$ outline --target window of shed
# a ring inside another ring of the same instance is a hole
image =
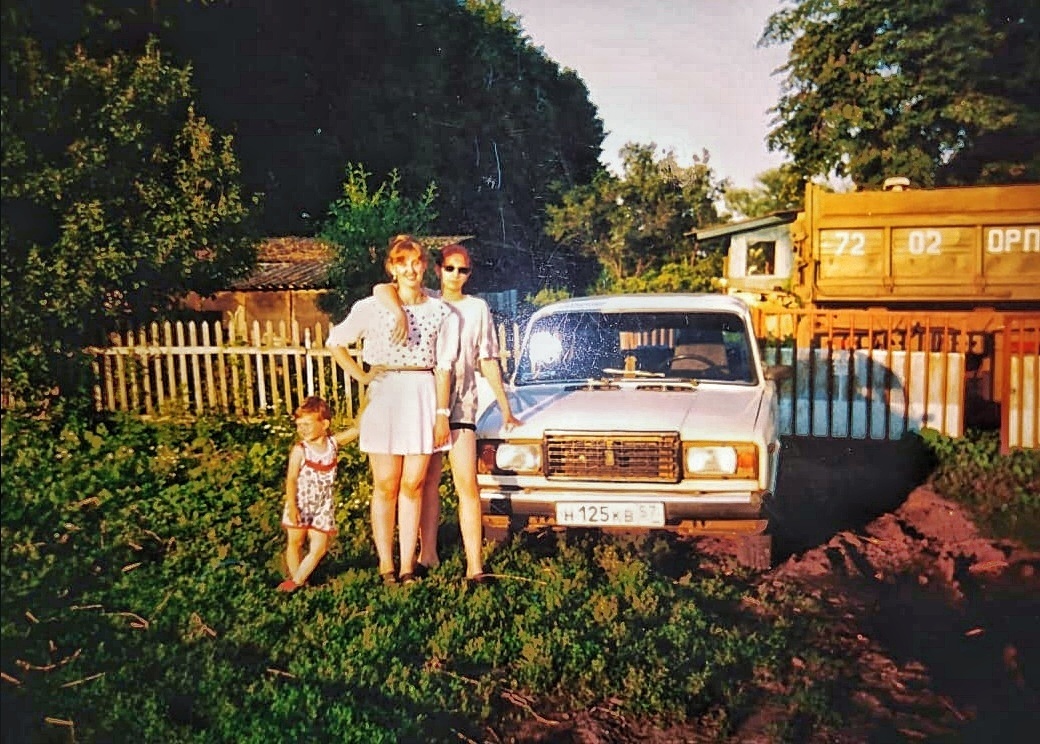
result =
[[[756,241],[748,245],[747,252],[747,268],[746,275],[771,275],[775,274],[776,241]]]

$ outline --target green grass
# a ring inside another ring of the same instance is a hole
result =
[[[353,447],[344,448],[338,480],[340,535],[306,591],[277,593],[284,537],[279,525],[286,458],[295,431],[286,417],[254,425],[214,418],[182,425],[116,418],[99,421],[32,419],[5,413],[2,430],[2,651],[4,727],[14,741],[287,742],[308,738],[339,742],[375,742],[484,740],[487,727],[507,727],[511,720],[600,705],[661,722],[698,721],[702,733],[725,738],[766,699],[783,701],[800,730],[830,723],[842,667],[814,653],[814,600],[777,589],[764,590],[734,563],[721,571],[701,569],[687,544],[667,537],[621,538],[584,534],[524,536],[488,555],[488,568],[503,578],[492,586],[466,588],[449,477],[445,476],[443,564],[426,581],[410,587],[384,588],[378,580],[367,520],[369,484],[366,461]],[[812,661],[812,675],[792,664],[793,657]]]

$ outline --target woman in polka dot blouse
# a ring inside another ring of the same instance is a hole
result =
[[[359,448],[368,454],[374,484],[371,511],[373,538],[379,559],[379,572],[385,584],[414,581],[423,480],[431,454],[450,448],[449,413],[450,376],[459,348],[459,324],[457,316],[445,302],[427,295],[422,285],[427,263],[426,251],[413,236],[399,235],[392,239],[384,266],[396,284],[408,319],[408,336],[404,344],[393,343],[394,313],[371,296],[356,302],[345,319],[331,329],[327,344],[335,360],[354,378],[368,386],[367,403],[359,419]],[[369,368],[367,372],[356,362],[346,347],[363,341],[362,359]],[[394,569],[393,548],[395,521],[400,541],[400,579]]]

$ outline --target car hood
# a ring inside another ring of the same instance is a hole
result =
[[[524,424],[510,431],[510,438],[540,438],[544,430],[585,431],[678,431],[684,439],[705,438],[720,440],[737,438],[746,441],[749,432],[756,431],[756,423],[762,406],[763,392],[759,386],[715,385],[703,383],[695,387],[683,385],[646,389],[625,386],[602,389],[566,389],[559,385],[526,387],[509,391],[514,413]],[[501,435],[501,418],[494,404],[482,416],[478,425],[478,437],[496,437]]]

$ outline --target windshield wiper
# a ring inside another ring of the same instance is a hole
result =
[[[612,368],[605,368],[601,371],[606,374],[619,375],[625,377],[654,378],[661,378],[665,377],[665,373],[634,369],[628,370]]]

